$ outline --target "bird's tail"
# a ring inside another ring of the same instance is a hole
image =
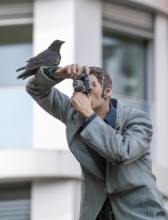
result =
[[[21,67],[17,69],[16,72],[20,71],[25,69],[25,67]]]
[[[19,76],[18,74],[17,79],[24,79],[22,80],[26,79],[26,78],[31,76],[34,75],[36,71],[26,71],[22,72]]]

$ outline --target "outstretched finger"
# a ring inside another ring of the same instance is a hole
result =
[[[87,66],[83,66],[83,71],[89,75],[90,71],[89,67]]]
[[[78,78],[81,74],[83,70],[82,65],[81,67],[78,63],[74,65],[76,65],[76,71],[77,69],[76,76],[75,78]]]

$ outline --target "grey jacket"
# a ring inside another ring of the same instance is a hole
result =
[[[116,219],[117,220],[164,220],[168,219],[167,214],[164,208],[161,195],[156,186],[155,179],[151,169],[150,146],[152,135],[152,126],[147,114],[139,110],[131,108],[125,107],[117,100],[116,113],[117,111],[116,126],[114,129],[106,123],[98,116],[93,120],[81,131],[81,127],[84,120],[71,106],[69,102],[69,97],[62,93],[54,87],[62,79],[52,80],[46,77],[42,67],[36,75],[28,82],[26,87],[27,91],[40,106],[50,114],[61,121],[66,125],[66,132],[68,144],[71,151],[81,165],[82,173],[82,181],[81,204],[79,220],[95,220],[107,196],[109,196]],[[107,159],[106,177],[105,179],[87,150],[86,144],[95,150],[103,157]]]

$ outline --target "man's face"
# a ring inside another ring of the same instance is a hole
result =
[[[103,90],[98,80],[95,75],[91,74],[90,77],[92,78],[93,84],[93,89],[92,89],[90,94],[91,96],[91,106],[94,111],[97,112],[102,108],[105,102],[104,95],[103,93],[102,95],[103,91]]]

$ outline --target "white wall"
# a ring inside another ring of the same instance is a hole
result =
[[[155,155],[155,159],[156,163],[164,167],[168,168],[168,134],[168,100],[167,96],[168,92],[168,17],[161,14],[157,14],[155,22],[155,30],[154,59],[154,67],[155,73],[153,74],[154,78],[154,98],[155,96],[154,104],[155,102],[154,109],[154,114],[155,120],[154,127],[155,137],[156,135],[155,142],[156,150]]]
[[[76,0],[75,7],[75,58],[75,62],[79,63],[83,65],[97,66],[101,66],[102,62],[102,8],[102,4],[101,0]]]
[[[66,40],[64,45],[63,43],[61,51],[62,58],[60,66],[64,66],[73,63],[79,63],[83,65],[101,65],[101,42],[102,38],[101,33],[101,1],[91,0],[52,0],[46,1],[36,0],[34,10],[34,54],[38,53],[47,47],[53,40],[58,39]],[[42,110],[38,105],[34,103],[33,109],[33,147],[37,149],[68,149],[65,133],[65,127],[62,123],[55,119]],[[73,92],[72,87],[72,80],[66,80],[62,83],[60,83],[57,87],[66,94],[70,96]]]
[[[34,15],[34,37],[33,35],[34,43],[34,52],[35,54],[44,49],[55,39],[60,39],[65,41],[65,44],[62,45],[61,52],[62,58],[60,66],[64,66],[70,63],[74,63],[74,45],[75,41],[74,36],[75,31],[74,16],[74,5],[73,0],[49,0],[47,1],[35,0]],[[67,145],[65,133],[65,128],[63,124],[57,120],[53,118],[41,109],[38,105],[34,104],[34,108],[33,115],[34,113],[33,128],[34,128],[33,135],[33,147],[40,149],[68,149]],[[71,94],[72,88],[70,80],[66,80],[58,86],[63,92],[67,94]]]
[[[11,181],[29,181],[43,179],[64,178],[71,179],[80,179],[81,172],[80,167],[78,162],[72,154],[72,153],[68,151],[48,150],[44,150],[17,149],[13,150],[6,150],[0,151],[0,182]]]
[[[33,182],[32,187],[32,197],[31,210],[32,214],[31,216],[31,220],[57,220],[55,219],[62,220],[77,220],[79,216],[79,208],[80,200],[79,202],[80,188],[80,184],[79,180],[73,180],[59,179],[61,180],[39,181]],[[77,193],[78,197],[75,197]],[[77,200],[74,200],[74,196],[76,199]]]

